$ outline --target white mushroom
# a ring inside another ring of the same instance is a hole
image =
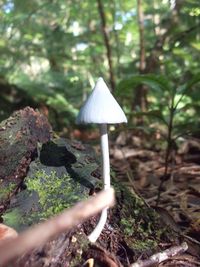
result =
[[[80,124],[97,123],[100,127],[101,142],[102,160],[102,168],[104,185],[104,189],[110,188],[110,169],[109,152],[108,139],[107,128],[107,124],[123,123],[127,123],[127,119],[123,111],[115,99],[110,92],[108,88],[103,79],[104,78],[99,78],[91,94],[80,111],[77,118],[77,123]],[[107,219],[107,208],[102,211],[100,219],[96,227],[93,231],[88,237],[91,242],[95,242],[97,240],[103,229]]]

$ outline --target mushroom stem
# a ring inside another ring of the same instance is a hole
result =
[[[88,237],[89,241],[93,243],[97,242],[96,241],[99,237],[106,223],[107,217],[107,209],[109,208],[104,208],[102,211],[99,221],[95,228],[92,232]]]
[[[102,160],[102,169],[104,185],[104,189],[106,189],[110,188],[110,167],[109,150],[108,140],[107,125],[105,124],[100,124],[100,128],[101,142]]]
[[[104,190],[110,188],[110,169],[109,150],[108,142],[107,125],[105,124],[100,124],[101,145],[102,157],[102,169],[104,185]],[[91,243],[92,242],[96,242],[96,241],[100,235],[106,223],[107,217],[107,212],[108,208],[104,208],[102,212],[98,223],[96,227],[93,231],[88,237]]]

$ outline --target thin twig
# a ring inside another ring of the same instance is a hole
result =
[[[176,110],[174,108],[175,94],[173,94],[171,99],[171,103],[169,109],[170,114],[169,117],[168,131],[167,138],[167,146],[165,154],[165,155],[164,174],[160,183],[159,188],[158,186],[158,191],[156,203],[156,206],[158,206],[160,200],[160,196],[163,185],[167,179],[168,175],[169,163],[172,150],[172,146],[173,142],[172,135],[174,120],[174,115]]]
[[[162,252],[157,253],[151,256],[149,259],[145,260],[140,260],[130,265],[132,266],[129,267],[149,267],[156,264],[160,263],[172,257],[178,255],[176,254],[180,254],[184,252],[188,249],[188,246],[186,242],[183,242],[181,245],[172,247]]]
[[[31,250],[44,244],[60,233],[65,232],[81,223],[90,217],[96,214],[106,207],[113,206],[114,202],[114,191],[111,187],[111,189],[105,190],[101,192],[94,197],[91,197],[87,200],[79,203],[70,209],[53,218],[48,220],[45,222],[35,226],[32,228],[22,233],[17,237],[11,240],[8,240],[0,244],[0,266],[4,265],[14,259]]]

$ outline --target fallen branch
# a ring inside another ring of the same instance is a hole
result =
[[[188,246],[186,242],[183,242],[181,245],[172,247],[162,252],[160,252],[151,256],[149,259],[145,260],[140,260],[130,265],[132,266],[129,267],[149,267],[156,264],[160,263],[165,260],[169,259],[169,258],[174,256],[178,254],[180,254],[184,252],[188,249]]]
[[[114,204],[114,191],[112,188],[101,192],[94,197],[92,197],[85,201],[79,203],[70,209],[55,217],[45,222],[35,226],[29,230],[23,232],[17,237],[10,240],[5,241],[0,244],[0,266],[4,265],[25,253],[31,250],[44,244],[51,239],[57,235],[74,227],[81,223],[90,217],[100,212],[103,208],[113,206]]]

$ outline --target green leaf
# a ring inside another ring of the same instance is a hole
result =
[[[176,108],[177,108],[179,104],[182,100],[183,98],[186,94],[193,98],[193,99],[197,98],[198,100],[199,96],[199,93],[195,90],[197,94],[196,96],[193,91],[192,92],[191,88],[196,85],[200,82],[200,73],[198,74],[196,74],[193,78],[183,85],[179,86],[177,89],[177,93],[179,93],[181,95],[178,101],[176,102],[175,107]]]
[[[194,86],[198,84],[200,81],[200,73],[197,74],[190,80],[183,85],[179,86],[177,90],[177,92],[183,94],[187,94],[190,89]]]
[[[119,96],[130,94],[135,87],[141,84],[145,84],[146,85],[153,90],[158,92],[158,91],[162,93],[166,91],[171,91],[172,89],[171,85],[167,79],[163,76],[153,75],[155,74],[150,74],[148,75],[135,75],[130,78],[126,79],[121,81],[118,86],[116,92]]]
[[[163,115],[161,110],[157,109],[155,110],[150,110],[146,112],[135,112],[133,113],[137,116],[144,116],[156,118],[163,122],[163,123],[167,125],[167,123]]]

